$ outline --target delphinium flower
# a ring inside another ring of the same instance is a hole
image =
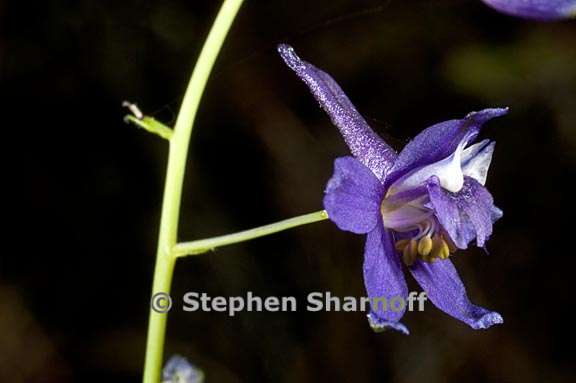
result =
[[[285,62],[305,83],[339,130],[353,155],[336,159],[334,173],[327,185],[323,202],[331,220],[341,229],[359,234],[367,234],[363,267],[365,287],[370,298],[407,298],[408,292],[403,271],[403,264],[426,292],[430,300],[440,309],[476,329],[484,329],[504,321],[500,314],[472,304],[468,298],[465,288],[450,258],[459,249],[466,249],[471,242],[482,248],[491,234],[493,223],[502,216],[502,211],[493,205],[493,198],[484,186],[495,143],[487,140],[472,144],[484,123],[507,112],[505,108],[487,109],[469,114],[464,118],[441,122],[426,129],[417,136],[398,154],[372,130],[331,76],[299,58],[290,46],[280,45],[278,50]],[[391,328],[407,334],[408,330],[400,321],[406,308],[397,312],[374,306],[368,316],[371,327],[377,331]]]
[[[194,366],[185,358],[179,355],[174,355],[169,359],[164,368],[162,374],[162,383],[204,383],[204,374],[201,370]]]
[[[537,20],[548,21],[557,20],[576,17],[576,0],[481,0],[490,6],[501,12],[514,16]]]

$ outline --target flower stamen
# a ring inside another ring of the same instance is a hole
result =
[[[449,248],[444,239],[440,235],[436,235],[433,240],[433,247],[432,251],[430,255],[430,262],[432,262],[439,258],[443,260],[447,258],[450,254]]]
[[[395,249],[402,254],[402,261],[408,266],[412,266],[417,259],[431,263],[439,259],[443,260],[448,258],[453,253],[457,250],[457,249],[449,238],[442,234],[426,231],[426,234],[422,236],[420,234],[410,239],[401,239],[395,242]]]
[[[406,265],[409,266],[413,265],[416,260],[418,255],[417,252],[417,246],[418,248],[417,242],[415,239],[411,239],[404,247],[403,252],[403,260]]]
[[[418,253],[422,256],[428,256],[432,250],[433,246],[433,242],[429,235],[427,234],[420,239],[418,243]]]

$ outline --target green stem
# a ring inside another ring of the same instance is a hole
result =
[[[180,257],[184,256],[201,254],[215,249],[215,248],[237,243],[242,242],[282,231],[299,226],[308,224],[324,220],[328,218],[327,212],[323,210],[317,212],[311,213],[288,219],[275,223],[248,230],[242,231],[237,233],[211,238],[180,243],[175,246],[172,252],[175,256]]]
[[[173,133],[171,137],[163,201],[159,236],[152,290],[152,295],[160,292],[168,294],[170,290],[174,266],[176,258],[171,252],[176,243],[177,238],[181,199],[187,154],[194,120],[206,83],[219,51],[234,19],[242,3],[242,0],[225,0],[219,12],[203,47],[189,82],[175,126]],[[157,313],[151,309],[150,313],[143,382],[148,383],[159,383],[161,378],[167,314]]]

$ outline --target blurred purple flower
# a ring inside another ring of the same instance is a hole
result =
[[[299,58],[290,46],[280,45],[278,50],[285,62],[308,86],[320,105],[338,128],[353,155],[336,159],[334,173],[325,190],[324,205],[331,219],[340,229],[359,234],[367,234],[363,265],[365,286],[369,297],[407,298],[408,292],[402,268],[403,262],[435,305],[443,311],[476,329],[484,329],[504,321],[500,315],[471,303],[456,270],[448,257],[457,249],[465,249],[473,239],[482,248],[492,232],[492,224],[503,215],[500,209],[494,206],[492,197],[484,186],[495,143],[486,139],[471,145],[485,122],[506,113],[507,109],[489,109],[471,113],[462,119],[442,122],[425,129],[398,154],[371,129],[338,85],[328,74]],[[406,308],[397,312],[374,306],[368,316],[371,327],[376,330],[391,328],[407,334],[408,330],[400,321]]]
[[[514,16],[537,20],[550,21],[576,17],[576,0],[481,0],[488,5],[501,12]]]
[[[194,366],[185,358],[179,355],[173,355],[168,361],[163,369],[162,378],[162,383],[204,383],[204,374],[201,370]]]

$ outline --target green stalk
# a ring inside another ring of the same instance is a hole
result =
[[[194,120],[206,83],[220,49],[234,19],[242,3],[242,0],[225,0],[219,12],[203,47],[189,82],[175,126],[174,130],[170,138],[169,154],[164,192],[159,236],[152,290],[152,296],[159,292],[169,294],[176,258],[172,253],[172,248],[176,245],[177,238],[181,199],[187,154]],[[167,314],[158,313],[151,309],[150,312],[143,383],[160,383],[161,374],[166,327]]]
[[[173,254],[178,257],[201,254],[215,249],[219,247],[246,241],[256,238],[268,235],[299,226],[308,224],[328,219],[328,214],[324,210],[315,212],[284,220],[279,222],[236,233],[205,239],[188,242],[178,243],[173,250]]]

